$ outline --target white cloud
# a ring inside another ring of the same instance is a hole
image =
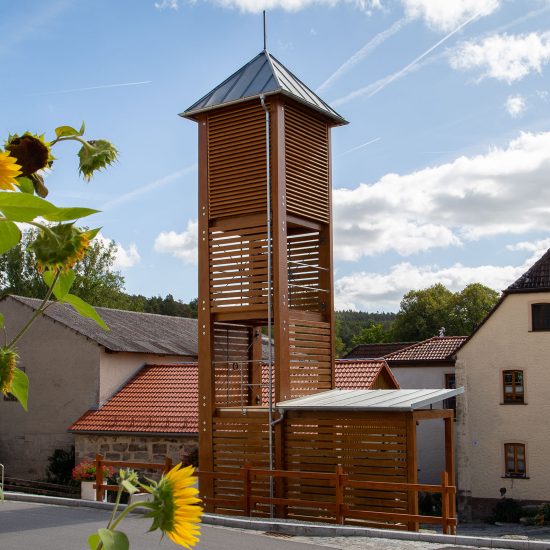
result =
[[[162,1],[154,3],[155,8],[159,9],[160,10],[169,9],[178,10],[179,8],[179,0],[162,0]]]
[[[512,118],[516,118],[522,115],[526,109],[526,103],[524,98],[520,95],[514,95],[507,98],[505,106],[507,111]]]
[[[178,258],[182,259],[187,263],[197,263],[198,251],[198,224],[197,220],[189,220],[186,228],[181,234],[174,231],[162,232],[157,236],[154,246],[155,250],[162,253],[169,253]]]
[[[531,253],[520,265],[509,265],[499,266],[493,265],[467,266],[457,263],[449,267],[442,267],[435,265],[415,266],[408,262],[403,262],[393,266],[385,273],[356,272],[335,280],[335,305],[336,309],[397,311],[403,295],[410,290],[418,290],[440,283],[456,293],[469,284],[478,282],[498,291],[505,289],[530,268],[550,247],[550,238],[534,241],[524,241],[505,246],[509,251],[523,251]]]
[[[388,273],[371,273],[362,271],[335,280],[335,309],[372,310],[397,310],[404,294],[410,290],[424,289],[439,282],[453,291],[459,291],[469,284],[479,282],[498,291],[502,290],[512,283],[526,270],[526,266],[503,266],[485,265],[474,267],[469,267],[458,263],[448,267],[441,267],[432,265],[424,266],[417,266],[404,262],[393,266]]]
[[[468,41],[459,45],[450,58],[451,66],[456,69],[469,70],[477,69],[481,70],[480,79],[487,78],[492,78],[510,83],[520,80],[532,72],[541,73],[543,66],[550,61],[550,32],[541,33],[533,32],[528,34],[518,35],[498,34],[492,35],[480,41]]]
[[[550,230],[550,131],[538,134],[522,133],[504,148],[493,148],[487,153],[469,157],[462,156],[452,162],[401,175],[389,173],[373,184],[362,183],[354,189],[334,189],[334,221],[335,255],[338,259],[352,260],[393,250],[404,256],[438,247],[457,246],[464,242],[488,236],[511,234],[524,234],[530,231]]]
[[[104,236],[101,233],[96,236],[95,240],[101,241],[104,245],[108,245],[112,242],[114,242],[116,247],[115,252],[115,257],[113,267],[116,270],[124,270],[132,267],[139,263],[141,259],[136,244],[132,243],[126,248],[119,243]]]
[[[480,16],[486,16],[494,12],[499,6],[499,0],[402,0],[407,15],[412,18],[421,18],[425,20],[426,24],[435,30],[443,32],[448,32],[472,17]]]

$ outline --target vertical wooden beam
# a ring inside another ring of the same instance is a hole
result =
[[[320,265],[328,270],[320,271],[320,287],[329,291],[326,293],[320,293],[320,299],[325,321],[330,324],[331,344],[331,388],[334,388],[335,374],[335,325],[333,284],[333,242],[332,219],[332,172],[331,149],[331,130],[327,123],[328,164],[327,168],[328,174],[329,221],[319,235],[320,239]]]
[[[271,180],[273,275],[273,308],[274,316],[273,335],[275,343],[275,360],[276,372],[274,390],[274,403],[285,400],[290,398],[289,331],[288,279],[287,226],[286,203],[286,174],[284,105],[280,97],[270,100],[271,124]],[[274,462],[275,469],[284,469],[284,420],[274,426],[274,445],[275,449]],[[284,480],[276,477],[274,491],[275,496],[280,498],[284,496]],[[279,518],[284,515],[284,507],[275,507],[276,514]]]
[[[284,105],[281,98],[277,97],[270,100],[271,124],[271,173],[272,205],[272,238],[273,264],[273,301],[274,323],[273,335],[275,342],[275,364],[277,368],[277,374],[275,382],[275,402],[290,399],[289,337],[288,284],[287,224],[286,207],[286,179]]]
[[[95,460],[96,476],[95,485],[96,483],[96,496],[95,501],[103,501],[103,466],[102,462],[103,458],[101,454],[96,454]]]
[[[208,117],[204,115],[198,119],[199,133],[198,154],[199,158],[198,189],[199,208],[198,215],[198,251],[199,273],[198,288],[199,292],[198,301],[199,405],[199,459],[200,469],[206,471],[213,471],[214,467],[213,458],[213,436],[212,432],[215,397],[214,393],[213,352],[213,325],[210,308],[209,253],[209,219],[208,196]],[[205,476],[200,479],[199,489],[201,498],[205,499],[205,511],[210,512],[214,511],[211,500],[214,496],[214,483],[212,477]]]
[[[412,484],[417,483],[417,452],[416,421],[412,412],[406,414],[406,430],[407,463],[407,483]],[[418,495],[416,491],[410,491],[408,494],[408,513],[412,515],[418,515]],[[419,527],[418,523],[413,521],[408,523],[408,531],[418,531]]]
[[[453,417],[448,417],[444,419],[445,443],[445,469],[449,485],[456,486],[455,473],[454,441],[454,421]],[[451,518],[456,518],[456,491],[455,494],[450,493],[449,498],[450,502],[449,507],[449,513]],[[456,531],[456,527],[452,526],[450,531]]]

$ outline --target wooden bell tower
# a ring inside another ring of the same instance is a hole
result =
[[[201,471],[237,471],[246,462],[259,467],[285,468],[284,427],[273,407],[277,402],[334,388],[334,326],[332,250],[330,128],[347,122],[264,49],[261,53],[181,114],[199,123],[199,461]],[[202,480],[200,490],[208,511],[221,510],[212,499],[221,498],[235,488],[230,481]]]

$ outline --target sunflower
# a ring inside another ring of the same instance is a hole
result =
[[[152,486],[148,489],[153,497],[153,501],[146,504],[151,510],[146,516],[154,519],[150,531],[159,529],[175,543],[187,548],[193,547],[199,540],[200,530],[198,524],[203,511],[201,507],[196,505],[201,501],[196,497],[198,490],[194,487],[197,478],[193,476],[194,467],[190,466],[182,468],[181,462],[173,468],[157,483],[153,482]]]
[[[17,164],[15,159],[6,151],[0,151],[0,189],[7,190],[14,190],[15,178],[21,174],[20,166]]]
[[[66,270],[72,267],[75,263],[83,258],[88,247],[92,232],[88,231],[83,231],[74,227],[72,223],[66,224],[59,224],[41,231],[40,235],[28,246],[35,254],[37,265],[39,271],[60,269]]]
[[[42,169],[50,167],[55,159],[52,155],[49,142],[45,140],[44,135],[34,135],[29,132],[25,132],[22,136],[16,134],[10,135],[5,144],[5,148],[17,161],[21,168],[22,175],[27,177]]]

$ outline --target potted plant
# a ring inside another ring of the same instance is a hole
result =
[[[87,500],[96,500],[96,493],[93,486],[96,479],[96,464],[92,461],[83,461],[74,467],[72,471],[72,478],[77,481],[81,481],[81,498]],[[114,469],[106,466],[102,466],[103,474],[103,479],[106,479],[114,473]]]

